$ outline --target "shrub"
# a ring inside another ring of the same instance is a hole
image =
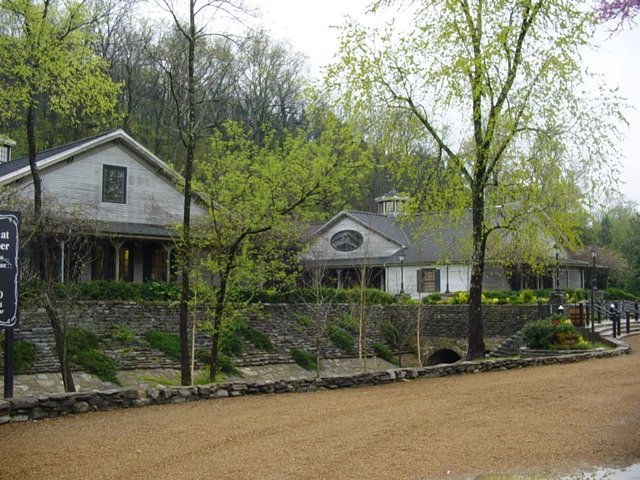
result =
[[[178,336],[155,330],[149,330],[144,335],[144,339],[153,347],[161,351],[171,358],[176,360],[180,360],[180,340]]]
[[[442,299],[442,295],[439,293],[432,293],[422,298],[422,303],[427,304],[435,304],[439,303]]]
[[[115,360],[110,358],[100,351],[100,340],[96,334],[85,329],[77,328],[72,328],[67,332],[66,339],[66,346],[71,360],[87,372],[95,375],[102,380],[120,385],[120,382],[117,377],[117,372],[119,368],[119,364]]]
[[[271,353],[275,352],[275,348],[269,336],[261,332],[250,326],[243,326],[238,329],[240,334],[257,348],[265,351]]]
[[[37,351],[35,345],[29,342],[22,340],[16,340],[13,346],[14,348],[13,352],[14,354],[13,362],[14,372],[17,374],[22,374],[32,365],[36,358]]]
[[[534,293],[533,290],[528,289],[524,289],[519,292],[518,295],[517,300],[518,298],[518,303],[523,304],[527,304],[532,303],[534,302],[536,298]]]
[[[383,344],[378,342],[372,343],[372,347],[376,355],[377,356],[390,363],[397,365],[397,360],[392,354],[390,350]]]
[[[291,355],[294,360],[296,364],[305,369],[311,371],[316,371],[318,367],[316,357],[310,352],[297,348],[291,348]]]
[[[86,350],[81,350],[72,356],[73,360],[81,366],[82,366],[85,371],[95,375],[102,380],[114,383],[120,385],[120,381],[117,377],[117,372],[119,365],[116,361],[110,358],[100,351],[93,349],[88,349]]]
[[[524,340],[525,345],[529,348],[538,349],[571,350],[575,349],[582,350],[586,350],[596,348],[596,345],[584,339],[578,332],[572,323],[560,315],[556,315],[549,318],[528,323],[523,330]]]
[[[459,291],[460,292],[456,292],[448,299],[447,303],[454,305],[467,304],[468,302],[468,296],[467,292]]]
[[[226,325],[220,330],[219,351],[232,357],[236,357],[241,356],[244,350],[242,340],[237,333],[235,325]]]
[[[226,375],[241,376],[240,372],[237,368],[233,362],[231,358],[223,354],[218,355],[217,367],[218,371]]]
[[[219,352],[217,363],[217,371],[226,375],[230,375],[241,376],[241,374],[230,357]],[[195,358],[201,363],[205,365],[210,365],[211,356],[210,351],[203,349],[197,349],[195,353]]]
[[[180,300],[181,288],[179,284],[170,282],[147,282],[142,284],[140,291],[142,299],[150,301],[176,301]]]
[[[604,293],[607,300],[628,300],[633,301],[638,300],[638,297],[630,293],[618,288],[607,288]]]
[[[98,349],[100,346],[100,341],[98,336],[94,333],[88,330],[80,328],[70,328],[66,334],[66,345],[68,353],[73,355],[79,352],[91,349]]]
[[[526,347],[532,349],[547,349],[553,344],[554,326],[550,319],[541,319],[526,324],[523,330],[523,340]]]
[[[128,343],[133,342],[134,338],[135,338],[135,334],[132,329],[125,324],[118,323],[111,326],[111,337],[115,340]]]
[[[354,353],[355,351],[354,341],[351,335],[346,331],[342,328],[336,325],[329,325],[327,329],[328,335],[330,339],[334,345],[347,353]]]

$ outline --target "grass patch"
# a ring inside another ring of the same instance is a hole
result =
[[[296,364],[305,369],[311,371],[317,371],[317,360],[315,356],[310,352],[297,348],[292,348],[291,351],[291,355],[294,360]]]
[[[144,335],[144,339],[153,347],[161,351],[172,359],[180,360],[180,341],[178,336],[154,330],[149,330]]]

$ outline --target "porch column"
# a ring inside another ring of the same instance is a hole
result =
[[[112,243],[114,247],[115,251],[115,270],[114,268],[115,276],[115,280],[118,281],[120,280],[120,252],[121,248],[125,241],[121,241],[117,242],[113,241]]]
[[[169,282],[170,280],[170,270],[171,258],[171,254],[173,247],[172,245],[163,244],[163,248],[165,249],[166,253],[166,276],[165,281]]]

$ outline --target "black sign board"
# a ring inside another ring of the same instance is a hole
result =
[[[19,233],[20,213],[16,212],[0,211],[0,328],[12,328],[17,327],[18,319],[18,286],[19,282],[18,271]]]

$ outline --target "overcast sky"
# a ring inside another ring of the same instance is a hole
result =
[[[297,50],[307,54],[313,73],[319,77],[321,73],[321,67],[331,61],[338,47],[336,29],[332,28],[342,23],[345,15],[357,17],[363,13],[370,0],[253,0],[253,4],[262,10],[262,22],[275,39],[285,39]],[[619,88],[622,96],[626,97],[632,108],[625,113],[630,125],[622,147],[623,179],[625,183],[621,188],[625,197],[640,203],[640,24],[633,29],[627,29],[611,37],[603,27],[600,36],[601,47],[597,53],[585,53],[585,60],[593,70],[605,74],[609,86]]]

